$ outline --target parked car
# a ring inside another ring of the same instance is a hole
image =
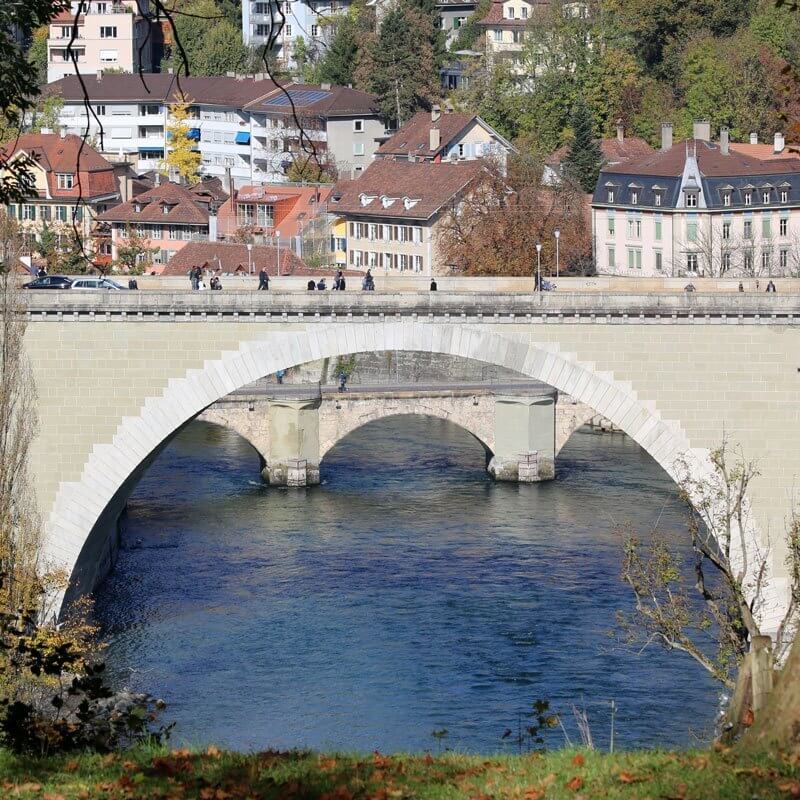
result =
[[[79,289],[84,290],[112,290],[110,291],[126,290],[126,288],[113,280],[109,278],[91,276],[93,277],[83,277],[72,279],[71,289],[75,290]]]
[[[72,280],[66,276],[50,275],[37,278],[23,285],[24,289],[69,289],[72,285]]]

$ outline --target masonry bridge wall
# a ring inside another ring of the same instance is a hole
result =
[[[107,523],[145,465],[179,428],[224,396],[282,368],[364,352],[407,351],[437,353],[494,365],[545,383],[587,405],[631,436],[674,478],[683,456],[699,474],[708,469],[708,452],[726,436],[739,444],[745,457],[757,461],[762,474],[751,484],[747,538],[770,548],[771,615],[777,614],[788,585],[783,534],[800,484],[800,303],[787,295],[690,296],[584,295],[486,295],[345,293],[340,297],[261,293],[120,293],[98,296],[65,292],[28,294],[30,321],[25,340],[38,388],[40,427],[33,449],[38,501],[46,529],[46,554],[49,562],[72,574],[71,593],[91,590],[108,566],[102,560],[109,551]]]

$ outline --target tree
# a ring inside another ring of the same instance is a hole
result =
[[[349,15],[342,15],[336,25],[336,30],[330,45],[327,51],[318,66],[318,77],[320,81],[342,86],[353,85],[355,78],[355,71],[359,48],[356,21]]]
[[[401,2],[392,7],[382,22],[379,34],[364,50],[358,68],[361,83],[371,91],[378,95],[378,105],[383,116],[396,121],[399,126],[418,109],[429,105],[432,98],[438,95],[439,79],[435,55],[426,34],[426,21],[417,10],[411,9]]]
[[[335,164],[327,160],[311,155],[302,154],[297,156],[292,162],[286,173],[288,181],[297,182],[326,183],[335,182],[337,176]]]
[[[40,256],[45,260],[46,266],[48,272],[56,272],[59,268],[59,242],[57,233],[46,222],[41,230],[36,248]]]
[[[222,20],[209,27],[203,36],[201,48],[193,57],[190,63],[193,75],[224,75],[230,71],[242,74],[248,69],[250,58],[250,51],[243,43],[240,29],[235,27],[227,20]]]
[[[152,261],[151,254],[156,252],[157,248],[150,247],[150,242],[133,228],[128,225],[124,237],[119,243],[117,249],[117,265],[121,271],[127,274],[141,274]]]
[[[49,25],[43,25],[34,31],[32,42],[27,57],[30,64],[37,70],[38,82],[42,84],[47,82],[47,61],[48,57],[47,44],[47,39],[49,35]]]
[[[572,119],[573,137],[566,155],[563,161],[563,167],[565,174],[578,183],[586,193],[594,192],[603,161],[602,152],[593,132],[593,122],[588,106],[583,100],[579,100],[573,112]]]
[[[168,142],[166,155],[161,167],[162,173],[168,176],[174,173],[191,184],[197,183],[199,179],[199,170],[201,162],[201,154],[196,148],[194,140],[189,137],[190,129],[190,102],[185,94],[181,94],[175,102],[169,105],[169,121],[167,125],[167,134]]]
[[[39,133],[43,129],[47,129],[53,132],[57,132],[60,127],[60,118],[61,112],[64,106],[64,100],[60,95],[54,94],[51,94],[39,99],[33,112],[31,126],[32,132]]]
[[[4,118],[3,128],[21,130],[25,113],[32,108],[39,91],[39,76],[37,67],[28,61],[20,43],[32,35],[35,30],[47,25],[56,14],[70,7],[68,0],[27,0],[23,3],[0,3],[0,32],[17,31],[19,36],[15,37],[5,33],[0,36],[0,105]],[[0,170],[3,174],[0,184],[0,206],[10,202],[22,202],[34,189],[34,179],[30,169],[32,163],[27,159],[15,159],[9,163],[7,156],[0,155]]]
[[[757,467],[744,459],[741,450],[725,441],[710,453],[711,471],[700,476],[685,459],[678,466],[679,497],[687,504],[689,534],[693,555],[695,598],[700,601],[699,609],[682,574],[682,560],[657,532],[647,544],[636,532],[626,535],[622,579],[630,586],[635,599],[635,612],[617,617],[629,643],[659,643],[668,649],[686,653],[730,690],[737,685],[737,671],[756,641],[763,635],[761,621],[769,589],[769,544],[762,546],[754,532],[747,499],[750,484],[758,475]],[[791,643],[796,628],[800,587],[800,519],[793,517],[786,539],[791,586],[788,606],[775,637],[775,656],[780,662]],[[747,677],[739,673],[739,682]]]
[[[483,34],[483,29],[479,24],[488,14],[491,7],[491,0],[479,0],[474,11],[468,17],[465,23],[458,29],[458,33],[456,37],[453,41],[450,48],[452,52],[463,50],[467,50],[474,49],[479,39]]]
[[[582,191],[569,180],[554,188],[542,184],[542,162],[523,156],[510,159],[506,175],[498,164],[486,160],[484,173],[460,201],[442,217],[437,226],[436,244],[440,261],[450,266],[452,271],[467,275],[509,275],[533,277],[537,270],[537,243],[542,243],[541,274],[555,274],[555,229],[559,230],[561,267],[565,269],[591,252],[590,237],[585,218]]]

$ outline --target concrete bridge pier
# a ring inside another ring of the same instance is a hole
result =
[[[495,444],[494,455],[489,464],[488,471],[498,481],[529,483],[555,479],[556,406],[557,392],[551,389],[534,394],[515,396],[495,396]]]
[[[261,476],[271,485],[283,485],[299,487],[320,484],[320,457],[319,412],[321,397],[319,391],[306,397],[274,397],[269,399],[268,408],[269,448]]]

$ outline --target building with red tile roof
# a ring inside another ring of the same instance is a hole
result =
[[[245,243],[223,242],[191,242],[181,249],[164,268],[161,274],[174,276],[187,275],[190,269],[198,266],[207,270],[224,273],[243,274],[255,274],[265,268],[270,276],[285,275],[321,275],[319,271],[312,270],[288,248],[279,248],[269,245],[252,245],[250,250]]]
[[[44,227],[49,225],[59,237],[73,237],[76,227],[87,253],[93,253],[97,262],[107,262],[110,257],[110,246],[94,223],[97,217],[120,200],[120,179],[127,166],[109,162],[81,137],[48,133],[22,134],[11,144],[0,150],[0,161],[29,160],[34,181],[33,191],[25,203],[8,203],[7,212],[19,221],[23,232],[33,241],[39,238]]]
[[[430,275],[440,270],[436,242],[437,225],[443,214],[478,183],[486,167],[479,160],[455,162],[415,162],[378,159],[356,180],[338,182],[331,195],[330,210],[346,227],[346,264],[353,269],[382,269],[386,271],[409,271]]]

